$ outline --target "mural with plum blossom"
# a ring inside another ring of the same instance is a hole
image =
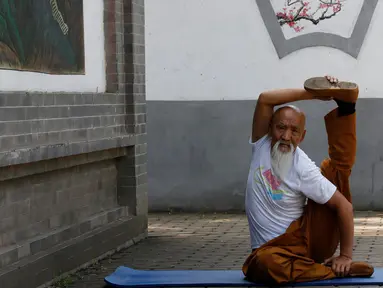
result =
[[[255,0],[258,6],[260,14],[274,46],[279,57],[282,58],[295,51],[309,47],[323,46],[339,49],[357,59],[379,0],[268,0]]]
[[[302,20],[305,20],[315,25],[319,24],[321,21],[332,18],[342,11],[342,7],[346,0],[321,0],[314,6],[308,1],[287,0],[285,6],[282,11],[277,12],[276,14],[278,21],[281,26],[286,25],[290,27],[296,31],[294,32],[300,32],[305,28]]]
[[[336,34],[345,37],[350,37],[355,25],[356,20],[363,5],[364,1],[362,0],[277,0],[271,0],[272,3],[276,19],[287,39],[303,34],[314,32],[324,32]]]

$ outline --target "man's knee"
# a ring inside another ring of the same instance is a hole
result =
[[[255,259],[256,265],[262,269],[264,268],[266,269],[270,269],[278,265],[278,257],[274,252],[276,248],[272,247],[273,248],[265,249],[263,250],[258,253],[257,254]]]
[[[284,256],[283,249],[276,247],[270,247],[262,250],[257,253],[248,270],[248,278],[256,281],[260,281],[266,283],[276,283],[280,284],[289,282],[290,270],[290,265],[291,261],[288,257]]]

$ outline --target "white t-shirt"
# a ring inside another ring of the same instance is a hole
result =
[[[322,175],[320,170],[315,164],[298,146],[294,153],[292,168],[288,173],[285,180],[281,182],[272,174],[271,165],[271,139],[267,134],[255,143],[249,142],[252,146],[252,159],[247,184],[245,205],[249,226],[251,242],[251,248],[255,249],[272,239],[284,233],[291,223],[302,215],[308,197],[317,203],[324,204],[335,194],[337,188],[326,178]]]

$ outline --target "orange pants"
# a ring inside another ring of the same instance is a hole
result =
[[[248,257],[243,265],[242,271],[247,278],[252,281],[274,284],[284,284],[294,282],[302,282],[329,279],[336,277],[331,268],[320,264],[327,258],[333,256],[339,243],[340,235],[337,222],[336,214],[326,206],[308,200],[303,215],[291,224],[285,233],[254,250]],[[324,160],[321,165],[322,174],[333,183],[344,196],[351,202],[351,196],[349,182],[352,167],[355,161],[356,149],[356,114],[338,117],[336,108],[324,117],[328,136],[329,158]]]

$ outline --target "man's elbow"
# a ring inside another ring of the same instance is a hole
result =
[[[327,203],[327,206],[334,210],[339,214],[339,212],[345,213],[348,214],[353,214],[353,207],[351,202],[350,202],[337,190],[335,193]]]
[[[344,203],[342,203],[342,207],[338,209],[342,209],[344,214],[351,215],[353,216],[353,207],[351,203],[345,199]]]
[[[267,95],[266,97],[264,92],[263,92],[259,94],[257,102],[261,104],[266,104],[267,100]]]

